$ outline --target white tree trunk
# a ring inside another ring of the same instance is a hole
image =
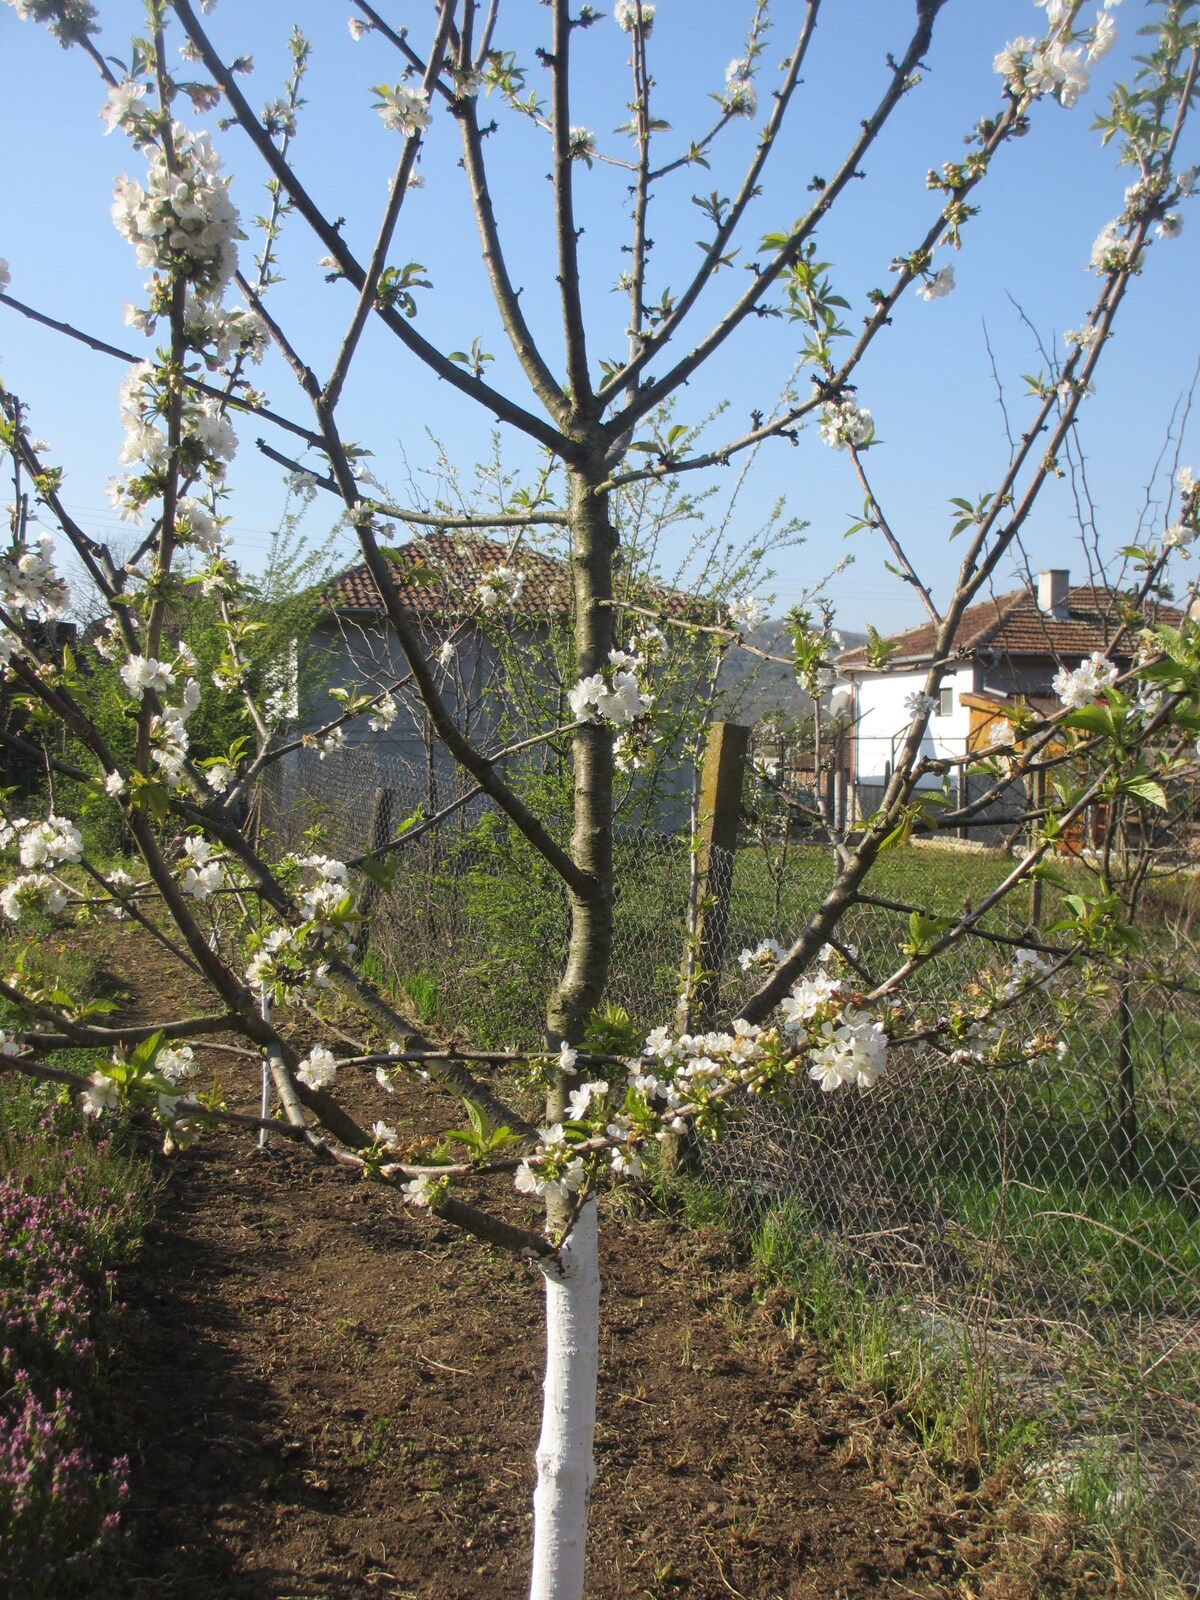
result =
[[[542,1427],[536,1453],[538,1476],[534,1497],[534,1541],[530,1600],[583,1600],[588,1503],[595,1472],[593,1454],[598,1366],[600,1279],[598,1267],[597,1206],[591,1198],[584,1205],[568,1241],[554,1264],[544,1268],[546,1303],[546,1357]]]

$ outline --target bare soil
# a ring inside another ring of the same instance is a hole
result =
[[[187,1155],[157,1159],[163,1187],[141,1259],[123,1277],[127,1345],[119,1368],[132,1486],[124,1548],[94,1584],[95,1600],[360,1600],[519,1600],[526,1588],[542,1348],[540,1279],[534,1271],[404,1207],[396,1196],[275,1141],[264,1156],[244,1137],[211,1134]],[[1012,1566],[991,1517],[1004,1485],[977,1485],[966,1472],[933,1473],[900,1423],[886,1417],[877,1399],[838,1388],[818,1352],[784,1336],[771,1296],[761,1294],[724,1237],[657,1216],[637,1217],[610,1198],[602,1211],[603,1335],[588,1599],[770,1600],[951,1600],[1028,1600],[1035,1595],[1106,1595],[1103,1585],[1063,1583],[1055,1552],[1042,1550],[1050,1575]],[[114,929],[110,961],[133,1009],[145,1015],[176,974],[141,940]],[[232,1069],[212,1056],[233,1105],[252,1106],[256,1067]],[[408,1109],[389,1101],[390,1121]]]

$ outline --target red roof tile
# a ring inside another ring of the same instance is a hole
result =
[[[518,599],[504,610],[529,619],[568,618],[571,601],[570,573],[566,561],[520,546],[513,552],[510,545],[472,534],[435,533],[410,540],[392,555],[392,568],[402,606],[413,616],[431,621],[462,617],[479,611],[478,584],[497,568],[507,567],[525,578]],[[365,564],[357,565],[332,580],[323,597],[334,611],[380,615],[384,609],[374,581]],[[638,603],[654,606],[678,618],[692,613],[697,620],[709,620],[703,603],[675,591],[661,589],[638,597]]]
[[[1068,590],[1068,615],[1063,619],[1040,611],[1033,591],[1019,591],[995,597],[965,610],[952,649],[958,656],[1034,657],[1071,663],[1098,651],[1105,651],[1121,630],[1126,597],[1100,586],[1078,586]],[[927,623],[896,636],[890,641],[898,647],[889,659],[889,665],[932,659],[935,636],[934,624]],[[1132,628],[1147,624],[1179,625],[1181,612],[1159,602],[1150,602]],[[840,671],[868,670],[866,646],[843,653],[835,663]],[[1128,658],[1133,652],[1117,650],[1116,659]]]
[[[453,618],[479,609],[478,585],[486,575],[503,566],[521,574],[524,580],[518,599],[506,609],[527,617],[568,616],[570,604],[569,574],[565,562],[519,546],[514,554],[507,545],[481,537],[436,533],[407,542],[392,558],[392,569],[402,605],[411,615],[431,619]],[[336,611],[382,614],[383,606],[374,580],[364,563],[336,577],[325,590],[325,598]]]

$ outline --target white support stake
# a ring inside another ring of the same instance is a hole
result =
[[[261,1091],[261,1102],[260,1117],[264,1123],[269,1117],[271,1109],[271,1079],[269,1063],[264,1055],[262,1066]],[[265,1023],[270,1021],[270,996],[265,986],[261,994],[260,1013]],[[269,1141],[269,1133],[265,1126],[259,1130],[258,1149],[266,1151]]]

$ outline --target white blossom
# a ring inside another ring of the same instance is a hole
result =
[[[9,287],[11,280],[9,265],[6,259],[0,257],[0,292],[5,292]]]
[[[1112,18],[1103,11],[1097,14],[1087,52],[1089,62],[1098,61],[1110,51],[1116,39],[1116,27]]]
[[[755,88],[749,76],[749,63],[741,58],[731,61],[726,72],[726,84],[721,99],[721,107],[727,114],[753,116],[757,108],[757,97]]]
[[[82,857],[82,838],[76,826],[68,820],[51,814],[44,822],[34,823],[21,840],[19,858],[25,868],[34,868],[46,865],[56,866],[68,862],[79,862]]]
[[[873,432],[873,419],[870,411],[858,408],[851,400],[847,399],[827,406],[822,413],[819,435],[822,441],[835,449],[863,446]]]
[[[938,708],[938,699],[931,694],[915,691],[906,696],[903,703],[905,712],[913,719],[920,717],[926,717]]]
[[[344,725],[338,724],[319,739],[317,744],[319,760],[323,761],[330,755],[345,748],[346,744]]]
[[[1037,47],[1037,40],[1027,37],[1020,37],[1006,44],[1004,49],[995,56],[993,65],[995,70],[1004,80],[1006,89],[1017,96],[1023,91],[1026,64],[1026,57]]]
[[[457,647],[452,640],[446,639],[441,645],[438,651],[437,658],[439,665],[444,669],[448,668],[455,659],[457,652]]]
[[[579,1121],[585,1118],[593,1100],[607,1093],[609,1086],[605,1080],[596,1080],[583,1084],[571,1092],[568,1098],[568,1119],[574,1121]]]
[[[80,1097],[80,1109],[89,1117],[97,1118],[107,1111],[119,1109],[120,1097],[118,1086],[113,1079],[101,1071],[94,1072]]]
[[[337,1061],[327,1048],[317,1044],[301,1062],[296,1072],[297,1080],[313,1090],[323,1089],[334,1082],[337,1070]]]
[[[742,949],[738,958],[740,967],[743,972],[758,971],[772,971],[784,958],[785,952],[780,944],[772,938],[766,938],[752,949],[748,947]]]
[[[60,616],[68,603],[69,596],[66,583],[55,574],[53,563],[53,543],[48,533],[40,533],[35,544],[17,541],[0,562],[0,603],[21,614],[28,613],[46,618]]]
[[[752,631],[760,625],[765,618],[767,608],[757,596],[743,596],[732,599],[727,606],[730,627],[741,633]]]
[[[238,215],[228,195],[228,181],[219,177],[221,163],[206,133],[194,133],[176,122],[172,125],[173,167],[169,168],[163,150],[151,146],[146,188],[126,176],[118,179],[112,217],[118,233],[135,247],[138,266],[187,279],[197,291],[217,299],[237,268]]]
[[[391,695],[387,695],[377,702],[368,720],[368,725],[371,730],[377,732],[387,731],[395,721],[399,711],[399,707],[395,699]]]
[[[476,588],[477,597],[484,611],[492,610],[502,605],[513,606],[520,597],[524,584],[524,575],[506,566],[500,566],[493,569],[480,580]]]
[[[948,295],[955,288],[955,269],[953,265],[947,265],[930,276],[926,276],[917,289],[917,294],[927,302]]]
[[[168,665],[153,658],[136,655],[130,657],[120,669],[119,674],[129,693],[140,701],[147,690],[160,692],[172,686],[175,681],[173,672]]]
[[[856,1083],[861,1090],[871,1089],[886,1068],[888,1043],[882,1022],[875,1020],[865,1011],[847,1008],[837,1023],[828,1020],[822,1024],[818,1033],[818,1042],[810,1052],[810,1077],[819,1084],[824,1092],[832,1092],[845,1084]]]
[[[182,882],[183,893],[200,902],[206,901],[214,890],[221,884],[221,869],[219,863],[213,862],[199,868],[189,867],[185,870]]]
[[[636,25],[640,22],[643,34],[648,36],[653,26],[656,7],[647,0],[616,0],[613,12],[614,19],[623,31],[632,33]]]
[[[1037,952],[1027,948],[1017,948],[1008,977],[1002,990],[1002,997],[1009,1000],[1026,988],[1043,986],[1042,982],[1052,970],[1050,963],[1046,962]]]
[[[197,1069],[192,1048],[188,1046],[176,1047],[163,1047],[155,1058],[154,1071],[173,1085],[195,1075]]]
[[[1159,237],[1165,240],[1177,238],[1182,231],[1183,221],[1179,213],[1168,213],[1161,218],[1156,227],[1156,231]]]
[[[408,138],[420,133],[430,125],[431,119],[427,96],[423,90],[398,86],[394,88],[379,88],[380,99],[375,108],[379,113],[385,127]]]
[[[568,693],[568,703],[574,717],[578,720],[598,712],[600,701],[608,693],[602,674],[594,674],[579,680]]]
[[[1069,347],[1075,347],[1085,351],[1089,349],[1099,336],[1099,328],[1091,323],[1078,330],[1067,330],[1064,335],[1064,343]]]
[[[1120,236],[1118,222],[1114,221],[1105,225],[1093,244],[1090,260],[1090,269],[1098,273],[1134,271],[1138,263],[1131,241]]]
[[[595,133],[583,126],[570,126],[568,152],[570,159],[584,161],[590,166],[595,150]]]
[[[37,906],[55,915],[63,909],[66,903],[66,895],[61,886],[44,874],[32,873],[14,879],[0,891],[0,910],[7,919],[15,923],[20,921],[24,910]]]
[[[1094,652],[1072,672],[1061,668],[1052,681],[1053,690],[1064,706],[1071,710],[1096,703],[1107,689],[1115,685],[1120,670],[1098,652]]]
[[[794,1033],[803,1032],[806,1025],[816,1014],[840,989],[840,981],[822,970],[812,975],[801,979],[781,1004],[780,1009],[783,1013],[785,1031]]]
[[[146,88],[142,83],[126,80],[110,89],[107,101],[99,114],[106,124],[105,131],[106,136],[130,119],[136,113],[139,103],[145,96]]]
[[[425,1209],[430,1206],[437,1186],[442,1180],[431,1174],[422,1174],[400,1186],[409,1204]]]

